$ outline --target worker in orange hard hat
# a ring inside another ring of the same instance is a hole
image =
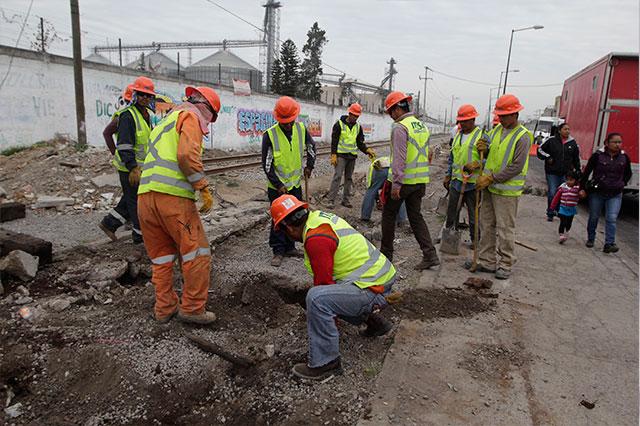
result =
[[[496,101],[494,113],[499,117],[500,123],[492,131],[484,173],[476,179],[476,187],[480,190],[488,189],[482,194],[480,225],[481,234],[477,270],[494,273],[497,279],[509,279],[515,260],[515,223],[519,198],[523,191],[528,168],[529,152],[533,139],[531,132],[518,122],[519,112],[524,109],[517,97],[511,94],[505,94]],[[466,261],[465,267],[471,268],[472,262]]]
[[[422,260],[415,268],[419,270],[427,269],[440,264],[439,260],[426,223],[421,212],[422,199],[426,191],[426,185],[429,181],[429,148],[428,144],[430,135],[428,128],[410,111],[411,96],[396,91],[389,94],[384,102],[386,111],[394,121],[391,134],[391,164],[388,177],[383,187],[381,198],[385,200],[382,215],[382,233],[381,252],[391,260],[393,256],[393,245],[395,234],[396,218],[403,202],[405,203],[411,228],[422,252]]]
[[[176,313],[180,321],[201,324],[211,324],[216,318],[215,314],[206,310],[210,277],[210,248],[196,206],[196,191],[202,203],[200,213],[207,213],[212,209],[213,200],[208,180],[205,175],[201,158],[203,136],[209,133],[209,125],[217,120],[221,105],[219,95],[212,88],[188,86],[185,91],[187,100],[173,109],[151,133],[138,191],[140,224],[144,237],[144,244],[152,264],[152,282],[155,287],[155,319],[162,323],[168,322]],[[173,275],[174,261],[180,257],[183,277],[183,288],[181,300],[173,289]]]
[[[115,155],[112,162],[118,172],[123,193],[118,205],[103,218],[98,227],[114,241],[118,239],[114,232],[128,220],[132,222],[132,239],[134,244],[139,244],[143,242],[137,214],[137,189],[140,181],[141,167],[145,157],[147,145],[152,126],[150,113],[154,108],[155,99],[154,84],[150,78],[140,76],[130,86],[131,94],[131,104],[118,112],[117,135],[117,145]],[[126,89],[124,94],[128,95]]]
[[[301,185],[303,180],[310,177],[315,164],[316,154],[315,142],[302,122],[296,122],[300,109],[299,103],[291,97],[283,96],[277,100],[273,113],[276,123],[264,133],[262,143],[262,166],[267,178],[267,191],[270,202],[284,194],[290,194],[301,200],[303,197]],[[295,248],[295,243],[282,232],[274,229],[272,222],[269,239],[269,244],[273,252],[272,266],[279,267],[282,263],[284,257],[303,257],[303,253]],[[307,154],[306,164],[303,168],[303,155]]]
[[[349,106],[346,115],[342,115],[335,123],[332,130],[330,163],[335,169],[331,185],[327,197],[328,200],[327,207],[334,208],[335,199],[343,176],[344,174],[344,181],[342,205],[348,208],[353,207],[349,199],[351,195],[352,177],[357,157],[358,150],[368,155],[371,161],[375,160],[375,152],[372,148],[368,148],[365,143],[363,130],[357,121],[362,112],[362,107],[359,103],[354,103]]]
[[[306,309],[309,349],[307,362],[296,364],[293,368],[293,374],[301,379],[320,380],[341,371],[339,336],[336,319],[340,318],[354,325],[366,324],[367,328],[360,333],[365,337],[382,336],[391,330],[392,324],[375,311],[387,307],[388,301],[395,298],[391,293],[396,277],[396,270],[389,260],[381,253],[361,234],[343,219],[331,213],[307,209],[309,205],[286,193],[274,200],[271,205],[271,214],[276,228],[281,229],[292,239],[303,243],[306,268],[313,277],[313,286],[306,294]]]
[[[469,219],[470,240],[473,247],[475,222],[476,224],[475,209],[476,198],[475,183],[481,168],[480,152],[486,152],[488,137],[481,128],[475,125],[475,120],[479,115],[474,106],[469,104],[464,104],[458,109],[456,120],[460,128],[453,139],[448,162],[448,168],[443,183],[444,187],[449,191],[449,196],[447,214],[445,225],[447,229],[458,228],[458,220],[459,212],[457,207],[460,196],[466,205]]]

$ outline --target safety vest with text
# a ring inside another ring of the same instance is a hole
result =
[[[492,137],[489,152],[485,166],[485,170],[494,174],[497,174],[506,169],[512,162],[517,141],[527,135],[527,155],[524,166],[521,172],[513,178],[505,182],[491,184],[487,189],[492,193],[507,196],[520,196],[523,191],[528,168],[529,157],[528,154],[533,138],[531,132],[519,123],[518,126],[511,130],[503,137],[504,128],[500,124],[493,129]]]
[[[306,147],[306,130],[303,123],[295,122],[292,129],[291,141],[286,137],[278,123],[267,130],[267,133],[272,146],[273,158],[273,163],[276,174],[284,186],[289,190],[300,185],[303,174],[302,167],[303,161],[303,157]],[[269,188],[278,189],[268,181],[267,183]]]
[[[361,234],[341,218],[331,213],[319,211],[310,211],[303,232],[303,243],[306,242],[308,230],[314,229],[323,224],[329,224],[338,238],[337,249],[334,255],[333,277],[336,282],[351,282],[363,289],[373,286],[385,286],[395,278],[396,270],[390,261],[372,244]],[[305,265],[310,274],[314,275],[305,249]]]
[[[340,126],[341,131],[340,136],[338,143],[337,149],[337,153],[342,154],[350,154],[357,155],[358,150],[356,141],[360,130],[360,125],[356,122],[351,128],[340,119],[338,122]]]
[[[390,159],[387,155],[383,157],[379,157],[374,160],[370,165],[368,170],[367,179],[367,188],[370,188],[372,184],[373,180],[373,173],[376,168],[376,164],[380,164],[380,168],[383,168],[381,164],[390,164]]]
[[[119,151],[130,150],[134,150],[136,161],[140,167],[145,159],[147,146],[151,132],[151,128],[138,109],[133,104],[114,113],[114,116],[119,117],[126,111],[130,112],[134,120],[136,128],[135,133],[135,145],[133,146],[129,144],[118,144],[116,147],[116,152],[112,163],[118,171],[129,172],[120,156]],[[116,133],[116,138],[118,138],[118,133]]]
[[[414,115],[410,115],[399,122],[394,123],[392,127],[392,131],[398,126],[403,126],[408,133],[406,159],[404,173],[402,184],[417,184],[430,182],[429,181],[428,143],[430,135],[428,128],[418,119]],[[389,168],[388,180],[392,182],[393,176],[392,167]],[[393,148],[391,151],[391,164],[393,164]]]
[[[200,171],[189,176],[185,176],[179,167],[177,159],[177,153],[180,136],[176,129],[178,119],[183,110],[177,110],[166,116],[151,133],[146,157],[144,161],[138,194],[146,193],[151,191],[158,192],[195,200],[195,191],[191,184],[203,179],[204,175]]]
[[[453,157],[452,168],[452,178],[461,181],[463,180],[463,167],[469,163],[480,160],[480,156],[474,144],[483,136],[483,130],[476,126],[473,131],[469,134],[463,143],[461,143],[462,136],[462,132],[459,131],[454,138],[451,149]],[[481,170],[475,170],[468,179],[468,182],[474,183]]]

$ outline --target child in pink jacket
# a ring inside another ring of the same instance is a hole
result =
[[[559,232],[559,243],[562,244],[567,240],[568,236],[567,236],[572,224],[573,218],[577,213],[577,205],[580,197],[579,196],[580,187],[577,180],[577,174],[573,171],[569,171],[566,175],[566,180],[558,189],[551,203],[550,209],[555,211],[560,204],[558,215],[560,219]]]

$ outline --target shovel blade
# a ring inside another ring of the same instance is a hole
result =
[[[438,202],[435,213],[441,216],[446,216],[447,214],[448,202],[448,198],[447,196],[443,196],[439,198]]]
[[[442,238],[441,242],[440,251],[446,253],[455,255],[459,254],[459,250],[461,237],[461,232],[454,229],[445,228],[442,232]]]

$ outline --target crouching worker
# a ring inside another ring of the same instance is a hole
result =
[[[388,305],[386,298],[391,292],[397,272],[388,259],[362,235],[341,218],[331,213],[308,210],[308,204],[300,201],[292,195],[286,194],[274,200],[270,208],[275,228],[283,230],[290,239],[303,243],[305,266],[314,279],[314,287],[309,290],[306,297],[306,308],[309,346],[308,362],[297,364],[293,367],[294,375],[303,379],[319,380],[341,372],[339,345],[339,333],[334,319],[339,318],[355,325],[366,324],[367,328],[360,334],[367,337],[383,336],[391,329],[392,324],[375,312]]]

